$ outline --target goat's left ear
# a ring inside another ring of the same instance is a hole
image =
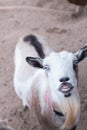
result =
[[[26,57],[27,64],[28,62],[29,64],[30,65],[34,67],[41,68],[43,68],[42,61],[42,59],[41,58],[33,57]]]
[[[85,46],[79,50],[75,53],[75,57],[74,64],[78,64],[78,63],[87,57],[87,45]]]

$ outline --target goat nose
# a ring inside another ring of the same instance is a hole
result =
[[[70,78],[68,77],[64,77],[59,80],[60,82],[64,82],[69,81]]]

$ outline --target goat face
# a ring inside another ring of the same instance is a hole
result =
[[[46,72],[48,78],[50,89],[52,88],[53,91],[53,89],[55,90],[62,91],[60,92],[66,93],[71,92],[72,94],[72,91],[76,90],[77,84],[77,68],[78,68],[77,64],[87,56],[87,46],[85,46],[75,53],[67,52],[68,51],[63,51],[58,53],[54,52],[52,53],[48,56],[42,60],[43,59],[37,58],[27,57],[26,59],[29,64],[35,67],[43,68]],[[67,96],[69,95],[64,95]]]
[[[76,89],[77,83],[77,76],[76,78],[77,73],[75,67],[75,65],[73,63],[75,58],[73,53],[68,53],[70,52],[62,51],[64,52],[56,53],[52,53],[47,57],[44,59],[43,64],[44,68],[46,71],[48,77],[50,89],[52,88],[53,91],[54,89],[65,94],[69,94],[65,96],[71,95],[68,93],[71,92]]]

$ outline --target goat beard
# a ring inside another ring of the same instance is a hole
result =
[[[40,81],[37,81],[41,79],[37,77],[39,76],[36,75],[37,78],[34,79],[32,85],[31,90],[32,96],[30,105],[32,110],[34,108],[36,109],[33,111],[36,111],[37,117],[41,109],[41,111],[42,115],[47,113],[45,112],[48,111],[46,112],[50,111],[50,112],[54,109],[60,111],[64,114],[66,118],[64,123],[61,128],[63,129],[68,128],[68,129],[72,129],[72,128],[75,124],[76,122],[77,124],[80,114],[80,100],[79,95],[77,89],[74,91],[73,92],[70,97],[67,97],[67,98],[62,95],[61,97],[57,97],[61,100],[58,102],[56,98],[55,101],[52,101],[52,96],[50,90],[48,93],[48,89],[46,92],[45,90],[45,94],[42,90],[42,94],[45,96],[41,96],[41,97],[45,98],[43,100],[43,102],[41,101],[40,94],[41,94],[40,91],[42,89],[38,88],[38,87],[40,84],[38,85],[37,83]],[[45,103],[45,106],[43,106],[44,102],[43,104],[44,101]],[[45,84],[46,80],[45,82],[46,78],[44,81]],[[46,89],[49,88],[48,86]],[[38,109],[35,108],[37,107]],[[39,90],[37,89],[41,89]],[[46,107],[47,105],[48,107]],[[49,108],[49,111],[48,109]]]
[[[47,113],[50,113],[50,115],[53,110],[57,110],[63,113],[64,114],[66,119],[65,119],[64,123],[61,127],[61,129],[67,129],[65,128],[70,129],[72,129],[74,125],[78,122],[80,114],[80,100],[79,95],[77,91],[75,91],[70,97],[66,98],[64,96],[60,97],[59,98],[61,99],[59,103],[57,102],[52,102],[52,97],[49,97],[51,96],[49,91],[49,93],[46,99],[48,99],[46,100],[48,101],[44,100],[46,104],[44,108],[42,107],[44,106],[41,106],[40,98],[37,96],[39,96],[38,91],[36,94],[36,91],[34,95],[36,95],[34,99],[34,96],[32,102],[34,103],[33,106],[34,108],[34,104],[36,109],[36,105],[37,103],[40,111],[41,108],[41,112],[43,116],[44,115],[45,117],[46,113],[48,115]],[[37,111],[36,113],[40,114],[39,113],[38,109],[34,111]],[[44,96],[46,96],[48,91],[46,91],[46,95]]]
[[[75,124],[76,123],[77,123],[79,118],[80,112],[80,100],[79,95],[77,90],[73,93],[72,94],[70,97],[66,98],[63,96],[60,101],[60,103],[58,103],[58,107],[56,103],[53,103],[53,107],[59,109],[66,117],[66,119],[64,123],[61,128],[63,129],[66,128],[71,129]]]

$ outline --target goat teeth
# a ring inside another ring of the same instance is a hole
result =
[[[63,86],[64,89],[70,88],[67,86]]]
[[[65,91],[67,91],[71,89],[67,86],[65,86],[60,90]]]

